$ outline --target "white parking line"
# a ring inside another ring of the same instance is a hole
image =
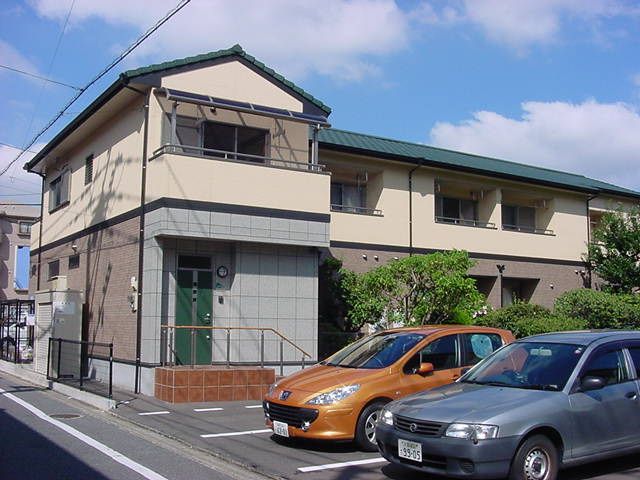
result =
[[[262,405],[248,405],[250,406],[246,406],[243,408],[248,409],[253,409],[262,408]]]
[[[370,464],[386,462],[387,460],[381,457],[376,458],[346,462],[335,463],[316,466],[302,467],[298,468],[297,470],[303,473],[325,470],[330,469],[342,468],[346,467]]]
[[[112,449],[106,445],[64,423],[52,418],[34,406],[20,398],[0,388],[0,394],[25,408],[39,418],[57,427],[79,440],[104,454],[120,464],[132,470],[148,480],[167,480],[165,477],[125,456],[121,453]]]
[[[211,408],[194,408],[193,410],[196,412],[202,412],[219,411],[223,411],[224,409],[220,407],[213,407]]]
[[[254,430],[234,432],[229,432],[214,434],[205,434],[199,436],[202,438],[211,438],[224,437],[235,436],[246,435],[266,433],[272,433],[272,429],[263,429],[261,430]]]
[[[139,416],[161,415],[171,414],[170,413],[170,411],[155,411],[153,412],[146,412],[138,413]]]

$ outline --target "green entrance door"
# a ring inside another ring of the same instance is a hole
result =
[[[213,276],[211,271],[180,269],[177,274],[176,311],[175,326],[212,326]],[[177,329],[175,336],[176,363],[184,365],[195,364],[210,364],[212,359],[212,334],[211,330],[198,329],[193,332],[189,329]]]

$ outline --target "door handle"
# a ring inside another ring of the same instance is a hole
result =
[[[628,399],[635,400],[637,397],[637,393],[633,391],[625,393],[625,397]]]

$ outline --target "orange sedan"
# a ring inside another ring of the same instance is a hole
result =
[[[450,383],[460,377],[463,369],[470,367],[503,345],[515,340],[510,332],[499,329],[458,325],[452,326],[439,325],[387,330],[364,338],[344,348],[327,359],[307,369],[294,373],[272,385],[263,402],[267,425],[279,436],[334,440],[355,440],[363,450],[376,451],[375,426],[380,409],[388,402],[412,393]]]

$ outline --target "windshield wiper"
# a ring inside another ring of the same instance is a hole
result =
[[[522,388],[547,391],[559,391],[560,389],[557,385],[549,384],[534,384],[532,385],[524,385],[520,388]]]
[[[518,385],[516,385],[509,383],[497,381],[492,381],[488,382],[477,382],[483,385],[496,386],[507,387],[514,388],[518,388]]]

